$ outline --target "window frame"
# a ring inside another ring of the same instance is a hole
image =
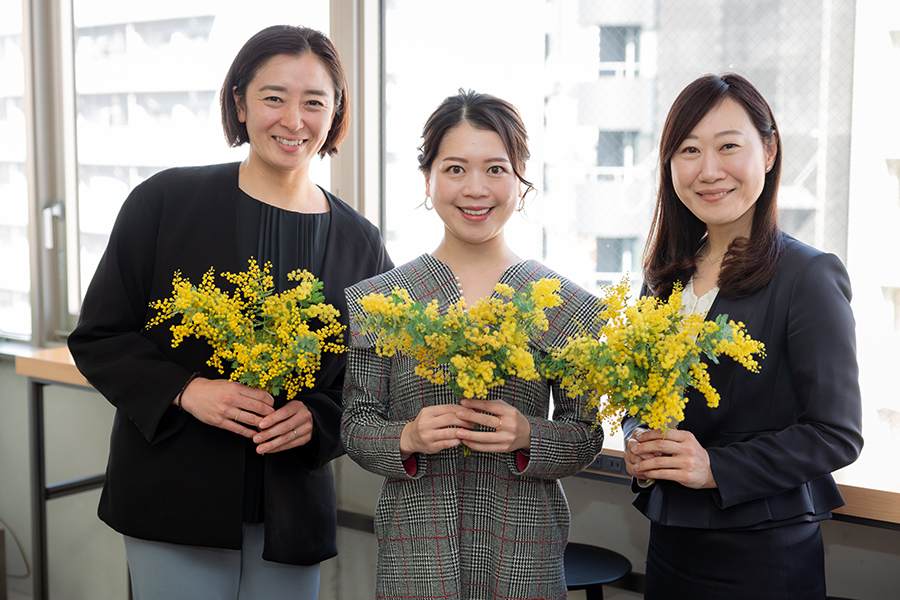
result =
[[[74,71],[74,30],[72,1],[23,0],[23,51],[25,63],[26,173],[28,188],[28,230],[30,263],[31,345],[40,347],[62,343],[77,323],[80,298],[76,130]],[[348,79],[353,125],[338,154],[332,158],[331,189],[379,227],[383,227],[381,143],[382,139],[382,58],[383,2],[367,0],[330,0],[330,36],[341,56]]]

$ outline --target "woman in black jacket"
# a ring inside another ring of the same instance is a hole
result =
[[[147,329],[150,302],[170,295],[175,270],[196,284],[211,266],[219,273],[245,271],[251,256],[260,264],[270,260],[277,292],[292,286],[285,273],[304,268],[324,282],[325,301],[338,308],[346,325],[345,287],[393,267],[376,228],[346,204],[310,181],[309,165],[317,155],[335,154],[349,126],[346,81],[337,51],[325,35],[308,28],[275,25],[254,35],[236,56],[221,90],[222,122],[229,144],[250,146],[243,163],[165,170],[136,187],[122,206],[104,255],[85,297],[79,323],[68,342],[79,370],[117,409],[99,515],[110,526],[124,534],[135,598],[244,598],[251,594],[316,598],[319,562],[336,554],[336,502],[329,461],[343,453],[339,434],[345,356],[325,353],[313,387],[290,401],[229,381],[206,364],[212,350],[204,340],[188,339],[173,349],[167,323]]]
[[[862,448],[860,395],[849,277],[839,258],[805,245],[782,232],[777,225],[777,196],[782,160],[780,135],[768,104],[749,82],[738,75],[700,77],[681,92],[668,115],[660,145],[660,181],[655,217],[644,258],[645,293],[667,299],[676,281],[683,285],[683,311],[705,313],[710,321],[722,313],[745,324],[750,336],[765,343],[766,356],[757,375],[728,359],[708,366],[711,383],[722,394],[719,408],[709,409],[699,393],[691,388],[683,422],[663,439],[660,432],[636,428],[633,420],[626,423],[626,465],[639,493],[634,504],[652,521],[647,562],[646,598],[737,599],[825,599],[824,552],[818,523],[844,503],[830,472],[854,462]]]

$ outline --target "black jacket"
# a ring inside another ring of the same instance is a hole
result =
[[[684,420],[678,428],[691,431],[708,453],[718,488],[696,490],[663,480],[638,494],[634,504],[651,520],[664,525],[712,529],[735,528],[765,528],[798,521],[815,521],[830,517],[831,510],[845,504],[830,473],[853,462],[862,450],[861,405],[849,276],[840,260],[835,255],[822,253],[786,235],[785,248],[775,275],[764,288],[745,298],[731,300],[717,296],[707,316],[708,321],[726,313],[730,320],[744,322],[751,338],[765,342],[766,355],[759,373],[752,373],[725,356],[718,365],[708,364],[711,383],[721,395],[719,408],[708,408],[701,393],[690,387]],[[626,438],[634,423],[625,426]]]
[[[212,351],[204,340],[189,339],[173,350],[168,324],[143,329],[151,314],[148,303],[171,295],[173,274],[177,270],[195,284],[212,265],[219,271],[246,271],[248,256],[239,256],[238,223],[238,163],[171,169],[157,174],[135,188],[122,207],[103,256],[84,299],[80,321],[67,342],[80,371],[117,409],[111,437],[109,461],[98,515],[118,532],[137,538],[200,546],[240,549],[246,438],[201,422],[170,404],[195,370],[208,379],[223,377],[205,363]],[[263,558],[281,563],[310,565],[336,555],[336,502],[330,461],[343,452],[339,436],[345,355],[325,354],[313,390],[298,395],[314,416],[316,436],[307,446],[265,456],[264,517],[267,529]],[[346,325],[347,311],[343,288],[393,267],[376,228],[342,201],[326,193],[332,211],[322,275],[325,300],[338,308]]]

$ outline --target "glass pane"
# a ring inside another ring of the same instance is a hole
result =
[[[0,0],[0,141],[0,243],[0,280],[0,337],[27,339],[31,334],[30,278],[30,256],[28,234],[28,187],[26,173],[26,124],[23,100],[24,88],[24,61],[22,49],[22,2],[18,0]]]
[[[228,67],[243,43],[261,28],[278,23],[300,24],[328,32],[329,2],[267,1],[264,10],[235,10],[233,6],[213,0],[170,0],[147,3],[111,3],[106,0],[73,0],[76,108],[78,204],[80,259],[79,276],[82,295],[106,246],[107,238],[119,208],[131,189],[149,176],[168,167],[209,164],[243,160],[247,147],[228,148],[221,129],[218,93]],[[328,158],[313,164],[312,179],[328,188],[331,167]]]
[[[497,0],[457,0],[453,10],[414,0],[391,0],[385,7],[386,239],[393,259],[398,264],[435,248],[443,232],[439,218],[421,208],[425,188],[416,160],[422,124],[440,101],[461,87],[502,96],[519,107],[529,132],[532,155],[527,174],[541,192],[528,203],[525,216],[514,216],[507,229],[513,249],[521,256],[536,258],[595,293],[630,267],[635,284],[655,202],[657,146],[663,121],[676,95],[688,82],[705,73],[739,72],[754,82],[771,104],[781,128],[785,157],[779,200],[782,227],[794,237],[842,258],[852,276],[867,437],[866,452],[857,467],[900,450],[900,405],[894,365],[900,362],[900,275],[896,230],[900,229],[900,115],[895,106],[900,93],[900,4],[892,0],[853,0],[773,2],[769,0]],[[900,489],[900,473],[890,483],[875,470],[865,483]]]

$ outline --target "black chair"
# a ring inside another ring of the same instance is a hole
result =
[[[585,590],[587,600],[603,600],[603,585],[617,581],[631,572],[632,566],[629,560],[622,555],[607,549],[590,545],[570,542],[566,547],[564,558],[566,584],[568,590]]]

